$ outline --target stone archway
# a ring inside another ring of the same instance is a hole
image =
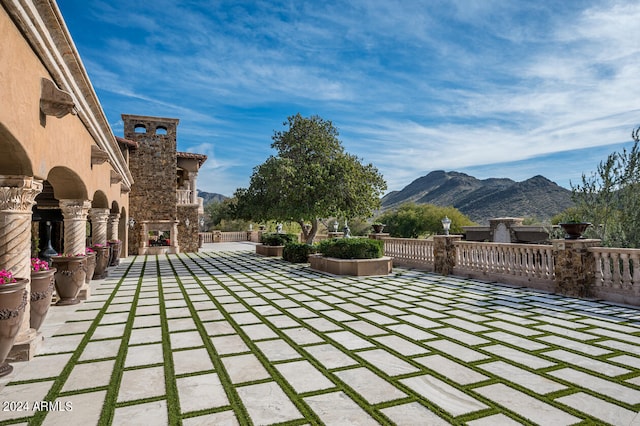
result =
[[[0,123],[0,151],[3,155],[0,155],[0,175],[9,175],[34,176],[32,164],[26,152],[20,143],[2,123]]]

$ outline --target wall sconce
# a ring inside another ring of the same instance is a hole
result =
[[[184,221],[186,227],[188,228],[190,224],[189,218],[186,218]]]
[[[202,229],[203,230],[205,222],[204,217],[200,217],[199,222],[199,224]]]
[[[128,223],[130,229],[133,229],[135,225],[136,222],[134,218],[130,217],[132,218],[129,218]]]
[[[450,225],[451,225],[451,221],[446,215],[445,218],[442,219],[442,223],[445,234],[445,235],[449,235]]]

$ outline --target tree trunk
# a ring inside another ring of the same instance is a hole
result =
[[[297,222],[301,225],[303,235],[303,239],[304,239],[306,244],[312,245],[318,230],[318,220],[315,218],[311,220],[311,227],[308,231],[305,227],[304,219]]]

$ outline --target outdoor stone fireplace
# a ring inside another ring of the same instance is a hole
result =
[[[157,220],[155,221],[144,221],[140,222],[140,246],[138,252],[139,255],[143,255],[172,254],[179,253],[178,234],[178,220]]]

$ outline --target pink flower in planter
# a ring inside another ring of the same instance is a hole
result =
[[[95,252],[92,248],[88,247],[86,247],[85,252],[87,255],[95,253]]]
[[[31,258],[31,271],[36,272],[45,270],[49,270],[49,266],[48,262],[45,261],[38,258]]]
[[[0,285],[5,284],[14,283],[18,281],[13,277],[13,275],[11,272],[4,269],[0,270]]]

